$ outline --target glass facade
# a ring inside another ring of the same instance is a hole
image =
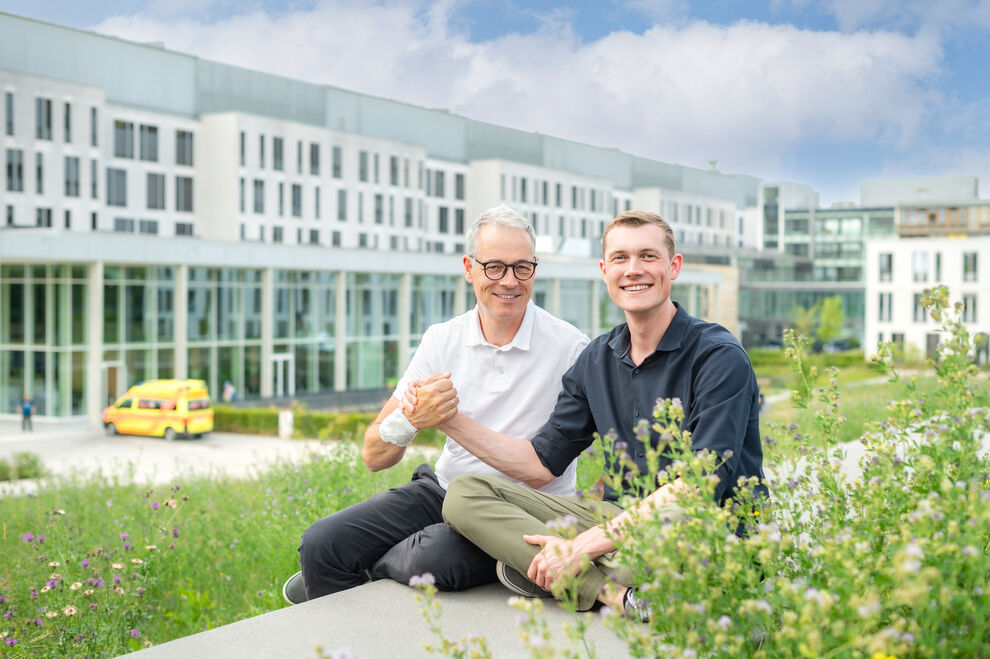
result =
[[[47,265],[0,264],[0,413],[15,414],[19,412],[19,401],[25,392],[32,397],[37,415],[64,416],[83,414],[86,409],[86,354],[87,328],[85,323],[88,285],[88,267],[68,264]]]

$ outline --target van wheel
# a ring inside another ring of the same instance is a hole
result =
[[[105,431],[108,436],[114,436],[118,434],[115,424],[111,422],[105,426]]]
[[[164,439],[168,441],[172,441],[176,439],[176,434],[175,430],[171,427],[166,427],[163,434]]]

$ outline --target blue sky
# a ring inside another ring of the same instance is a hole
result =
[[[474,118],[609,147],[644,156],[704,168],[716,158],[719,171],[809,183],[821,193],[823,204],[856,199],[862,178],[970,174],[990,181],[990,0],[602,0],[595,2],[420,0],[385,1],[317,0],[234,2],[230,0],[66,1],[4,0],[0,6],[5,11],[140,41],[162,41],[167,48],[252,68],[457,112]]]

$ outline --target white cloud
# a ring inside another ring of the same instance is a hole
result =
[[[642,34],[616,32],[590,43],[581,42],[566,21],[546,21],[536,33],[508,35],[474,44],[450,20],[451,4],[365,4],[324,2],[311,8],[271,15],[256,11],[211,23],[125,15],[101,23],[97,30],[138,41],[163,40],[168,48],[244,66],[433,107],[444,107],[470,117],[623,150],[663,160],[704,167],[709,158],[719,157],[720,169],[780,177],[781,155],[811,141],[873,142],[901,149],[915,138],[939,99],[928,83],[938,72],[942,52],[934,38],[883,32],[829,33],[755,23],[741,23],[726,27],[697,22],[677,27],[656,26]]]

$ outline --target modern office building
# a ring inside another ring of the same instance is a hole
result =
[[[759,179],[658,162],[607,149],[471,120],[441,111],[234,67],[155,47],[0,13],[0,154],[4,159],[0,196],[0,414],[14,414],[22,392],[33,396],[39,416],[97,418],[102,407],[133,382],[159,377],[203,377],[215,393],[229,379],[243,398],[260,398],[382,386],[399,374],[427,325],[450,317],[474,304],[460,265],[465,225],[483,210],[502,202],[518,208],[534,221],[540,262],[534,300],[594,336],[620,319],[600,281],[596,258],[602,226],[618,212],[642,204],[669,216],[688,260],[673,294],[692,312],[742,333],[738,300],[740,284],[734,249],[759,246],[746,227],[756,216]]]

